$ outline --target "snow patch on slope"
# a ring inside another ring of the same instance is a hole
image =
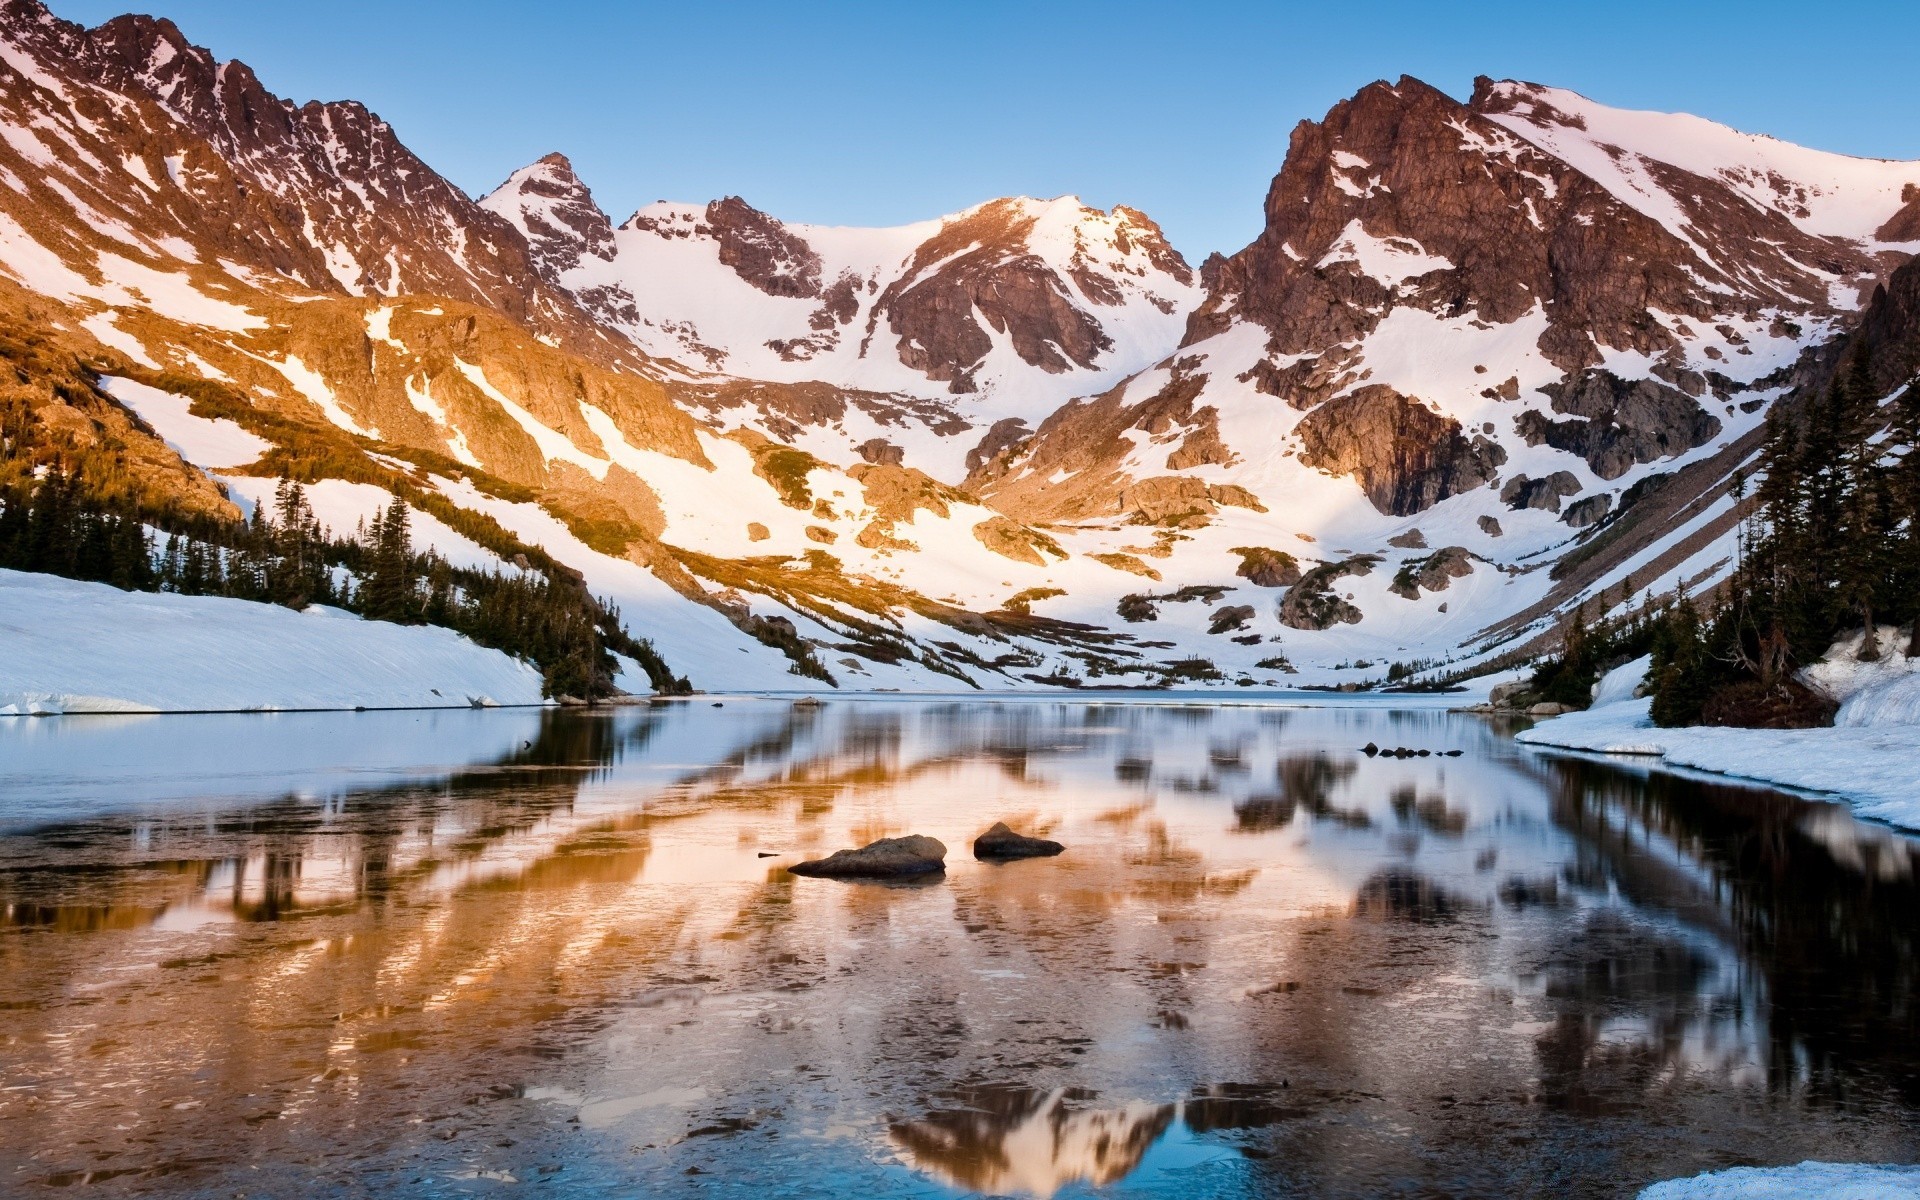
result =
[[[444,629],[365,621],[333,609],[292,610],[278,606],[223,598],[123,592],[107,585],[0,569],[0,713],[238,711],[533,704],[541,702],[541,677],[533,667]]]

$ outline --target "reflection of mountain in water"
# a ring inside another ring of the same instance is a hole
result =
[[[1253,1085],[1224,1084],[1196,1089],[1191,1097],[1171,1104],[1140,1102],[1104,1109],[1074,1107],[1098,1098],[1096,1093],[1083,1089],[1044,1090],[1012,1085],[967,1088],[952,1094],[957,1107],[931,1112],[922,1120],[892,1127],[893,1140],[919,1169],[929,1171],[955,1187],[986,1193],[1046,1197],[1076,1182],[1099,1186],[1117,1182],[1136,1170],[1153,1147],[1174,1128],[1194,1135],[1263,1127],[1307,1114],[1307,1110],[1276,1102],[1273,1089]]]
[[[1127,1176],[1175,1120],[1176,1105],[1136,1103],[1115,1109],[1073,1109],[1070,1104],[1094,1098],[1092,1093],[1074,1089],[1042,1090],[1008,1086],[971,1088],[956,1094],[960,1107],[931,1113],[921,1121],[893,1126],[892,1139],[920,1167],[959,1187],[994,1194],[1014,1193],[1045,1197],[1072,1183],[1109,1184]]]

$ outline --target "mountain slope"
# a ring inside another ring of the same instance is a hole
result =
[[[560,154],[540,159],[477,202],[435,174],[361,105],[288,103],[156,19],[123,17],[90,31],[55,19],[33,0],[0,4],[0,332],[17,344],[21,390],[8,409],[11,475],[98,444],[137,489],[200,513],[230,513],[278,474],[400,489],[439,512],[465,512],[577,569],[698,686],[987,686],[1378,678],[1384,665],[1484,658],[1528,644],[1580,601],[1712,582],[1733,552],[1731,474],[1748,458],[1769,405],[1818,379],[1868,303],[1864,337],[1905,347],[1920,222],[1920,164],[1853,160],[1752,137],[1691,117],[1625,112],[1538,85],[1482,80],[1464,104],[1414,79],[1374,84],[1295,130],[1253,244],[1193,271],[1142,213],[1013,197],[893,230],[788,224],[739,200],[651,205],[616,225]],[[191,399],[191,419],[231,421],[271,448],[251,463],[186,463],[145,416],[116,406],[119,377]],[[1897,351],[1875,360],[1889,389],[1913,369]]]

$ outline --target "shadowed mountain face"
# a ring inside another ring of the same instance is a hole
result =
[[[609,216],[562,153],[543,156],[476,201],[438,175],[362,104],[288,102],[158,18],[121,17],[92,30],[54,18],[35,0],[0,4],[0,338],[16,371],[8,477],[59,461],[99,463],[146,502],[231,514],[217,492],[281,473],[426,491],[462,525],[491,522],[578,570],[703,686],[979,686],[1179,680],[1265,684],[1293,668],[1327,682],[1363,678],[1354,663],[1494,654],[1542,634],[1574,603],[1624,595],[1630,558],[1653,551],[1633,590],[1712,585],[1738,508],[1726,490],[1775,402],[1822,383],[1838,340],[1860,322],[1884,391],[1911,377],[1920,164],[1846,159],[1676,115],[1620,111],[1543,85],[1482,79],[1464,102],[1410,78],[1371,84],[1294,131],[1252,244],[1194,270],[1138,210],[1013,196],[893,230],[790,224],[736,196]],[[192,423],[121,408],[97,376],[137,378],[274,443],[256,464],[194,462]],[[1332,621],[1264,603],[1241,570],[1248,548],[1319,573]],[[1487,565],[1448,592],[1393,585],[1424,543]],[[1656,547],[1676,512],[1700,518],[1685,542]],[[1149,585],[1196,601],[1142,607]],[[366,513],[342,506],[321,516],[347,531]]]

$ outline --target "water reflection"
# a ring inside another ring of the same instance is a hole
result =
[[[0,1161],[21,1165],[7,1186],[108,1178],[122,1191],[371,1188],[457,1193],[504,1175],[618,1192],[755,1191],[1370,1195],[1403,1191],[1594,1194],[1740,1160],[1910,1157],[1920,1102],[1913,840],[1803,799],[1525,754],[1483,723],[1433,710],[1231,708],[1100,702],[729,702],[599,714],[489,714],[417,729],[410,763],[379,737],[380,769],[357,783],[341,769],[371,713],[301,723],[302,751],[247,760],[267,786],[248,794],[219,754],[234,727],[174,717],[160,794],[142,797],[130,771],[155,746],[149,726],[99,727],[80,756],[34,749],[0,807]],[[1063,841],[1061,858],[988,866],[956,853],[944,878],[901,889],[795,879],[784,865],[878,837],[923,832],[958,848],[998,819]],[[1367,743],[1431,749],[1429,757],[1361,754]]]

